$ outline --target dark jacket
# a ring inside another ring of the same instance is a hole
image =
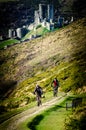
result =
[[[34,92],[35,93],[39,96],[41,97],[42,93],[42,88],[38,85],[37,85]]]

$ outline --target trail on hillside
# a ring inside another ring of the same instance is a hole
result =
[[[23,122],[27,119],[37,114],[38,114],[44,110],[48,109],[49,108],[57,103],[58,103],[65,99],[67,95],[68,94],[62,94],[62,96],[56,97],[51,100],[44,103],[40,106],[41,107],[36,106],[21,113],[15,116],[14,116],[11,118],[7,120],[0,125],[0,129],[3,130],[17,130],[18,125]]]

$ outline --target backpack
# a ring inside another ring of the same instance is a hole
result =
[[[54,81],[53,80],[54,86],[54,87],[58,87],[59,85],[59,84],[58,80]]]
[[[36,88],[37,93],[41,94],[42,96],[43,92],[43,91],[41,87],[39,86],[40,87]]]
[[[43,93],[43,91],[41,87],[39,89],[41,96]]]

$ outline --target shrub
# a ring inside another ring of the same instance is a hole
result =
[[[65,121],[65,130],[84,130],[85,127],[86,129],[86,113],[85,115],[86,111],[86,107],[84,105],[83,107],[79,107],[73,112],[72,116],[68,117]]]

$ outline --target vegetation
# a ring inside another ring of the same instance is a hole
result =
[[[29,121],[28,120],[29,123],[27,125],[29,129],[33,129],[36,128],[38,130],[43,129],[41,130],[48,129],[54,130],[52,129],[57,130],[58,129],[59,130],[63,130],[64,128],[64,121],[66,116],[72,112],[70,111],[66,111],[65,106],[65,102],[63,102],[58,105],[56,105],[43,113],[39,115],[38,115],[34,118],[33,118],[31,122]]]
[[[86,120],[86,96],[84,96],[84,100],[83,101],[82,106],[76,108],[74,112],[71,114],[73,115],[71,115],[66,118],[65,125],[65,130],[75,130],[73,129],[79,130],[83,130],[86,126],[86,122],[85,124]]]
[[[8,106],[10,105],[11,109],[12,107],[14,108],[19,107],[22,102],[26,102],[26,99],[29,99],[29,102],[33,100],[33,96],[32,92],[37,82],[44,88],[44,91],[48,91],[51,90],[51,82],[55,76],[56,77],[58,78],[60,82],[60,91],[62,91],[69,92],[67,91],[79,92],[76,90],[82,91],[82,87],[84,92],[84,87],[86,83],[85,80],[86,75],[84,71],[85,69],[85,40],[85,32],[83,28],[85,29],[85,19],[82,19],[82,20],[72,24],[62,29],[54,31],[49,34],[47,34],[41,38],[36,39],[29,42],[27,42],[13,46],[6,50],[1,50],[0,57],[0,61],[1,65],[0,68],[1,82],[0,87],[1,91],[0,93],[1,99],[5,98],[5,101],[3,101],[2,105],[5,105],[6,108],[10,108]],[[10,101],[14,100],[14,102]]]
[[[25,42],[21,44],[17,44],[5,50],[0,50],[0,77],[1,75],[0,82],[0,111],[2,115],[5,111],[9,112],[13,110],[13,109],[16,110],[17,108],[24,107],[34,101],[34,97],[33,93],[34,87],[38,82],[42,87],[45,93],[51,92],[52,88],[51,86],[51,82],[55,76],[56,77],[57,77],[60,83],[59,92],[62,91],[68,92],[71,91],[75,94],[80,93],[85,93],[86,91],[86,83],[85,79],[86,75],[85,68],[86,70],[86,64],[85,60],[86,56],[86,31],[85,33],[86,25],[86,18],[77,21],[59,30],[53,31],[55,32],[48,33],[42,37],[33,40],[28,42]],[[84,106],[79,110],[84,111]]]
[[[35,129],[39,130],[42,129],[42,130],[46,129],[47,130],[47,129],[54,130],[52,129],[56,130],[58,129],[59,130],[64,130],[65,128],[64,121],[65,123],[65,118],[68,118],[70,114],[74,113],[73,112],[71,106],[67,111],[66,108],[66,102],[70,102],[71,104],[72,99],[73,99],[77,96],[70,96],[66,97],[64,100],[60,100],[59,103],[52,107],[48,109],[41,113],[40,113],[37,115],[30,118],[21,124],[20,125],[17,129],[20,130],[23,128],[25,130],[32,129],[36,130]]]
[[[36,28],[36,30],[32,29],[34,30],[32,30],[23,37],[22,40],[28,39],[32,36],[30,35],[37,36],[42,36],[49,32],[49,30],[44,27],[43,27],[40,25],[39,24]]]
[[[74,112],[72,116],[70,118],[69,117],[67,122],[66,125],[66,130],[75,130],[73,129],[79,130],[83,130],[86,126],[85,121],[86,123],[86,113],[85,115],[86,111],[86,108],[84,107],[80,108],[79,108],[75,111],[77,112]],[[77,116],[76,117],[76,115],[77,115]],[[78,115],[79,115],[79,116],[78,117]]]
[[[27,110],[33,107],[36,106],[35,95],[34,95],[34,101],[29,103],[29,105],[27,104],[24,107],[22,106],[20,108],[17,108],[17,109],[11,109],[11,108],[9,108],[9,111],[5,111],[5,113],[1,113],[1,115],[0,115],[0,123],[1,123],[6,120],[12,117],[11,117],[16,115],[22,112],[23,111]],[[51,100],[53,94],[51,92],[48,92],[48,93],[44,93],[44,95],[46,98],[42,98],[42,102],[45,102]],[[59,93],[58,96],[61,96],[62,95],[62,93]],[[3,106],[2,109],[4,109]],[[12,110],[10,111],[10,110]],[[0,112],[2,112],[0,111]],[[22,105],[23,105],[23,104]],[[6,110],[6,109],[5,109]]]
[[[19,41],[15,39],[10,39],[0,42],[0,49],[4,49],[2,48],[10,46],[16,43],[19,43]]]

